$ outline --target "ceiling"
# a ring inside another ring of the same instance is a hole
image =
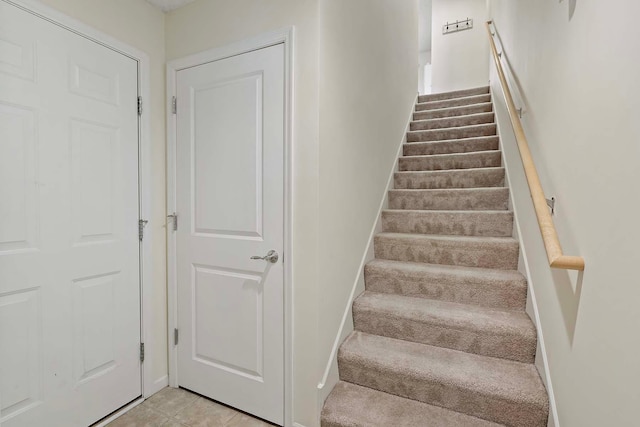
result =
[[[419,11],[418,15],[419,23],[419,52],[431,51],[431,34],[432,4],[432,0],[419,0]],[[195,1],[196,0],[145,0],[149,3],[166,12],[179,8]]]
[[[148,2],[164,11],[165,12],[173,10],[183,6],[196,0],[146,0]]]

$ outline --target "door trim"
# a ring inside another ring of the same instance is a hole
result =
[[[294,27],[292,26],[259,35],[255,37],[167,62],[166,70],[167,86],[167,107],[166,112],[167,134],[167,213],[176,212],[176,118],[172,111],[172,97],[176,95],[176,85],[177,71],[283,43],[285,60],[284,73],[284,118],[285,122],[284,139],[284,250],[283,258],[284,276],[284,419],[285,427],[293,426],[293,295],[292,276],[294,257],[292,238],[293,175],[293,141],[294,45]],[[174,330],[177,326],[177,288],[176,265],[176,243],[175,234],[171,228],[167,226],[168,334],[169,373],[169,386],[178,387],[177,349],[174,343]]]
[[[36,0],[0,0],[17,7],[38,17],[135,60],[138,64],[138,95],[142,97],[144,104],[143,114],[139,117],[139,136],[138,140],[139,154],[138,174],[139,178],[139,211],[142,218],[149,220],[145,232],[145,237],[140,247],[141,334],[141,338],[148,350],[156,347],[151,327],[153,323],[152,302],[154,298],[152,261],[152,249],[155,235],[152,224],[152,199],[150,118],[152,109],[150,103],[150,63],[148,55],[142,51],[118,40],[51,7],[47,6]],[[167,377],[153,378],[153,366],[158,363],[151,352],[147,352],[147,357],[141,369],[142,376],[141,381],[142,399],[147,398],[160,390],[167,385]]]

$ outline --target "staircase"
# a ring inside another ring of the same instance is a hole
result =
[[[321,417],[322,427],[371,426],[546,426],[549,406],[545,388],[534,365],[537,339],[535,328],[525,311],[527,283],[517,269],[520,244],[512,237],[513,214],[508,208],[508,196],[489,88],[473,89],[419,97],[404,149],[389,197],[389,209],[382,212],[382,232],[374,237],[375,259],[365,266],[365,291],[353,303],[354,331],[341,345],[338,355],[340,380],[326,400]]]

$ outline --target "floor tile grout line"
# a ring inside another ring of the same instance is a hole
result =
[[[185,424],[178,420],[177,420],[176,416],[184,411],[188,408],[192,406],[200,399],[203,399],[199,396],[195,395],[191,393],[189,393],[191,396],[195,396],[195,399],[194,399],[176,412],[172,417],[173,418],[180,423],[183,424]]]

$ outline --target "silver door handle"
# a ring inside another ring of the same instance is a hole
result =
[[[274,250],[270,250],[265,256],[251,256],[250,259],[255,260],[264,260],[272,263],[276,263],[278,261],[279,257],[278,253]]]

